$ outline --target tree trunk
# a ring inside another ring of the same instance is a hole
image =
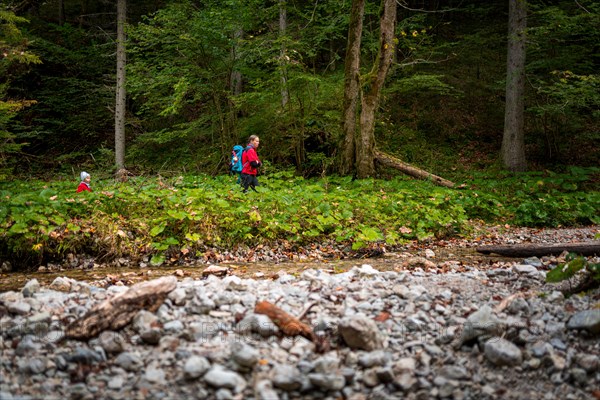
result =
[[[280,60],[281,86],[281,100],[282,108],[285,108],[289,100],[289,94],[287,80],[287,51],[286,49],[285,38],[287,26],[287,0],[279,0],[279,37],[281,41]]]
[[[243,36],[243,28],[238,28],[234,33],[234,42],[231,49],[232,71],[230,77],[230,88],[231,92],[234,96],[238,95],[242,93],[242,75],[240,71],[236,69],[238,57],[237,51],[239,43]]]
[[[546,256],[547,255],[559,255],[565,251],[579,254],[586,256],[600,255],[600,241],[592,241],[588,242],[584,242],[557,244],[528,244],[506,245],[494,245],[477,247],[476,251],[483,254],[495,253],[503,256],[514,257]]]
[[[63,26],[65,22],[65,17],[64,0],[58,0],[58,22],[59,26]]]
[[[357,125],[357,107],[359,95],[359,73],[360,59],[361,37],[362,32],[365,0],[353,0],[350,21],[345,61],[344,84],[343,121],[343,126],[344,140],[341,159],[340,173],[344,174],[348,174],[355,165],[355,141]]]
[[[126,68],[125,35],[126,11],[126,0],[117,0],[117,62],[116,85],[115,125],[115,161],[117,170],[123,169],[125,164],[125,131],[126,91],[125,87],[126,77],[125,66]]]
[[[526,164],[524,138],[524,95],[526,50],[525,45],[525,34],[527,18],[527,4],[525,0],[509,0],[508,46],[507,55],[506,89],[505,122],[501,153],[504,165],[509,171],[526,171]]]
[[[429,180],[435,184],[441,186],[452,188],[456,185],[452,182],[420,169],[402,161],[392,156],[375,149],[375,160],[382,165],[388,168],[394,168],[410,176],[420,179]]]
[[[360,140],[356,150],[357,178],[366,178],[374,175],[375,168],[374,159],[374,154],[375,140],[374,136],[375,114],[379,104],[379,97],[391,64],[395,47],[394,40],[396,16],[397,12],[396,7],[396,0],[382,0],[383,11],[380,24],[380,43],[379,54],[376,63],[363,84],[365,91],[362,97],[362,106],[360,118]]]

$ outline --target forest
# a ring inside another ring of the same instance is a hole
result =
[[[357,172],[354,164],[344,154],[348,129],[345,125],[345,71],[349,68],[348,39],[352,1],[141,1],[129,0],[126,5],[125,45],[124,166],[135,174],[226,173],[231,147],[255,133],[262,137],[261,155],[273,170],[291,167],[304,176]],[[504,132],[507,71],[508,1],[402,1],[395,6],[389,68],[379,94],[371,145],[419,168],[454,179],[463,171],[502,168],[501,148]],[[114,1],[4,1],[1,19],[2,78],[0,115],[2,174],[5,180],[13,177],[72,176],[87,169],[102,177],[115,173],[115,97],[117,81],[117,9]],[[525,75],[522,97],[523,150],[528,170],[564,170],[564,166],[598,166],[599,115],[598,50],[600,21],[598,6],[594,1],[532,1],[527,3]],[[365,1],[357,64],[360,92],[355,97],[367,98],[380,54],[380,2]]]
[[[526,226],[568,226],[598,224],[599,194],[600,85],[599,80],[600,6],[594,1],[305,1],[167,1],[5,0],[1,11],[0,174],[3,200],[2,251],[5,258],[30,266],[72,251],[135,256],[149,253],[160,264],[189,244],[200,255],[207,247],[287,240],[300,245],[324,239],[347,243],[357,249],[383,241],[390,246],[408,240],[469,234],[475,221]],[[232,145],[245,144],[250,135],[261,136],[261,196],[243,198],[227,175]],[[88,197],[71,198],[82,170],[91,173],[95,192]],[[229,228],[230,222],[241,219],[241,227]],[[98,235],[108,244],[98,246]]]
[[[0,0],[0,399],[248,399],[253,400],[390,399],[600,399],[600,1],[589,0]],[[255,190],[243,190],[229,167],[233,148],[251,144],[242,157],[257,173]]]

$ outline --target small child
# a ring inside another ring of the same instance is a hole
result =
[[[92,192],[92,190],[90,186],[91,178],[90,174],[84,171],[80,174],[81,181],[78,187],[77,188],[77,193],[84,191],[87,191]]]

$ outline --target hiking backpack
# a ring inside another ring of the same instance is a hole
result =
[[[242,159],[242,154],[245,148],[239,145],[235,145],[233,148],[231,156],[230,165],[230,169],[232,173],[239,173],[241,172],[243,168]]]

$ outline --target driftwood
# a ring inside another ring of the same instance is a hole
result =
[[[430,180],[437,185],[451,188],[456,187],[454,183],[438,176],[413,166],[379,150],[375,150],[375,160],[382,165],[386,167],[396,169],[408,175],[419,179]]]
[[[65,338],[69,339],[86,340],[94,337],[106,330],[118,330],[130,323],[139,310],[144,309],[153,312],[157,310],[170,292],[176,288],[177,280],[175,276],[167,276],[150,281],[142,282],[134,285],[127,290],[97,305],[82,317],[72,322],[66,329]]]
[[[297,318],[289,314],[275,305],[267,301],[261,301],[256,304],[254,311],[257,314],[262,314],[268,316],[274,324],[278,326],[282,333],[287,336],[301,336],[315,343],[317,352],[323,353],[329,349],[329,344],[325,338],[316,335],[310,326],[302,322]]]
[[[559,255],[564,251],[576,253],[586,256],[600,255],[600,241],[592,241],[588,242],[584,242],[557,244],[527,244],[505,245],[494,245],[477,247],[476,251],[483,254],[495,253],[503,256],[514,257],[544,256],[547,255]]]

